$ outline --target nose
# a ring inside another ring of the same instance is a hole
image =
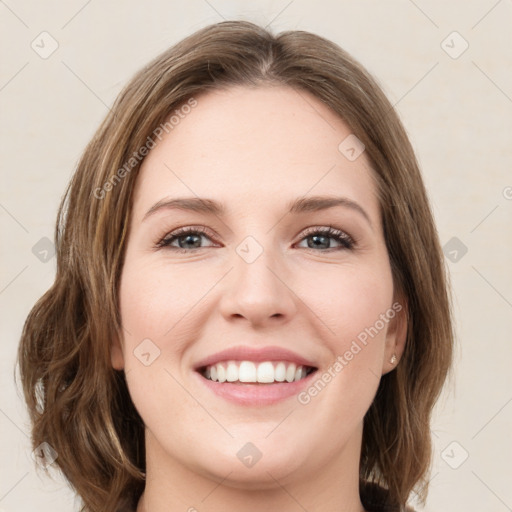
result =
[[[235,318],[243,318],[254,326],[270,325],[276,322],[285,323],[291,319],[296,311],[298,298],[293,289],[292,279],[282,258],[273,251],[264,249],[254,261],[245,258],[235,251],[232,260],[234,267],[225,280],[220,305],[221,312],[225,318],[231,321]]]

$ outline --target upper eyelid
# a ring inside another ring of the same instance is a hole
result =
[[[201,226],[196,226],[193,225],[189,226],[184,226],[170,231],[163,237],[164,239],[169,237],[178,236],[182,234],[193,233],[198,233],[202,235],[211,236],[212,231],[205,227]],[[346,231],[329,225],[318,225],[305,228],[299,232],[297,236],[301,234],[304,236],[307,234],[317,231],[325,231],[323,232],[334,231],[338,232],[342,235],[345,235],[352,238]]]
[[[184,226],[173,230],[168,232],[157,242],[157,246],[165,242],[170,239],[175,239],[181,236],[184,236],[191,233],[193,234],[197,234],[208,237],[214,241],[215,237],[208,228],[200,226]]]

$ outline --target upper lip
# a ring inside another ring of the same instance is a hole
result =
[[[290,350],[276,346],[269,346],[261,348],[257,348],[245,346],[235,346],[213,354],[203,359],[194,365],[194,369],[197,370],[224,361],[234,360],[235,361],[251,361],[255,362],[274,361],[285,361],[294,363],[298,365],[316,367],[314,363]]]

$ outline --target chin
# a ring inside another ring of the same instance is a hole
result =
[[[298,451],[296,443],[290,443],[288,447],[267,441],[259,441],[242,443],[237,439],[230,442],[231,446],[211,454],[207,460],[203,459],[201,463],[209,478],[219,481],[223,484],[235,488],[256,489],[266,489],[275,488],[276,480],[281,483],[298,472],[304,471],[309,458],[304,451]]]
[[[282,483],[290,474],[295,472],[298,468],[291,464],[290,458],[278,461],[270,460],[263,461],[263,457],[253,467],[246,467],[237,460],[234,464],[232,460],[221,467],[211,467],[207,468],[211,479],[218,481],[222,481],[222,485],[238,489],[261,490],[268,490],[276,487],[276,481]]]

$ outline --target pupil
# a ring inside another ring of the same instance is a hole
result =
[[[328,236],[327,238],[325,235],[314,235],[311,237],[314,241],[318,241],[318,239],[322,239],[327,240]],[[328,242],[323,244],[320,242],[320,245],[323,245],[327,247],[325,248],[329,248],[329,242],[327,241]],[[312,247],[318,247],[319,245],[319,244],[313,243],[314,244],[308,246]]]
[[[187,245],[189,242],[194,243],[189,240],[195,238],[197,239],[199,238],[198,235],[190,234],[186,235],[185,236],[184,240],[185,240],[184,244]],[[194,247],[198,245],[196,244],[198,243],[194,244]],[[196,241],[197,243],[197,240]]]

